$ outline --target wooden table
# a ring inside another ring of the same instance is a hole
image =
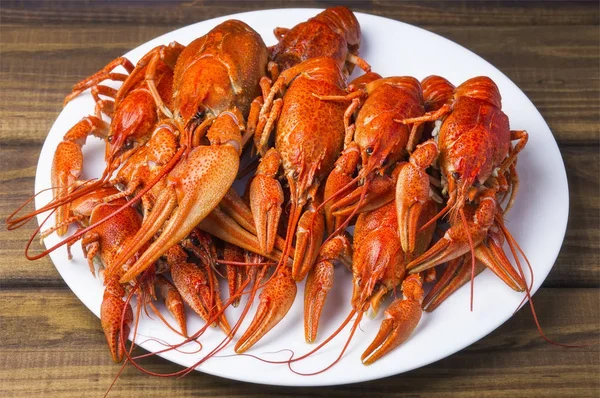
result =
[[[536,299],[538,314],[548,336],[567,344],[597,344],[600,320],[599,245],[599,15],[597,2],[439,2],[347,1],[355,10],[381,15],[419,26],[451,39],[484,57],[511,78],[531,99],[547,121],[560,146],[569,179],[571,205],[568,231],[559,257]],[[42,144],[72,85],[130,49],[168,31],[208,18],[260,8],[325,6],[326,1],[268,2],[217,1],[183,2],[93,2],[89,4],[52,1],[3,2],[0,6],[1,145],[0,214],[2,219],[32,194],[35,169]],[[317,388],[288,388],[253,385],[194,372],[182,380],[152,378],[128,366],[112,390],[114,396],[192,396],[301,395],[340,396],[359,393],[387,396],[404,394],[414,396],[596,396],[600,395],[599,346],[565,349],[543,342],[534,326],[529,309],[525,308],[495,332],[468,348],[445,359],[415,371],[377,381],[344,386]],[[0,351],[0,396],[74,396],[103,394],[119,369],[110,360],[98,319],[71,293],[48,258],[32,263],[23,258],[23,247],[34,225],[9,233],[3,224],[0,230]],[[174,371],[180,368],[160,358],[151,362],[158,372]]]

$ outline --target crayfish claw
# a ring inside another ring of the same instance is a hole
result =
[[[504,237],[499,233],[489,228],[487,239],[475,248],[475,257],[494,273],[506,284],[512,289],[518,292],[523,292],[526,286],[524,281],[511,264],[502,248],[504,241]]]
[[[324,204],[327,232],[328,234],[332,234],[343,222],[342,217],[335,217],[333,213],[334,207],[339,206],[337,203],[339,199],[335,201],[330,200],[332,196],[339,197],[343,197],[356,189],[356,182],[353,175],[360,161],[360,149],[356,143],[351,142],[343,151],[336,162],[334,167],[327,178],[324,189]]]
[[[144,222],[140,230],[129,246],[124,247],[116,262],[123,263],[128,259],[144,244],[161,231],[156,238],[124,275],[120,278],[123,283],[130,281],[149,267],[169,249],[186,237],[218,204],[229,189],[237,174],[239,162],[239,156],[235,145],[222,145],[200,146],[193,149],[184,160],[179,162],[169,174],[166,179],[166,189],[161,192],[152,210]],[[208,134],[217,126],[216,121]],[[226,133],[222,139],[226,139]]]
[[[325,260],[317,263],[310,272],[305,285],[304,298],[304,321],[305,339],[307,343],[313,343],[316,339],[320,318],[327,295],[333,286],[334,274],[334,266],[331,261]]]
[[[133,312],[131,306],[123,301],[122,298],[125,294],[124,288],[120,285],[116,279],[111,279],[106,286],[100,311],[102,328],[104,332],[110,351],[112,358],[115,363],[119,363],[123,360],[124,350],[124,342],[120,339],[123,313],[124,311],[123,334],[126,340],[129,336],[130,328],[130,324],[133,320]]]
[[[324,217],[316,208],[314,202],[311,202],[308,209],[302,215],[298,223],[298,227],[296,233],[296,243],[294,253],[294,258],[292,268],[292,276],[297,282],[302,281],[311,269],[318,256],[325,229],[325,222]]]
[[[408,163],[401,167],[398,177],[396,188],[396,199],[399,231],[402,247],[405,253],[411,254],[415,252],[415,248],[417,237],[417,232],[421,214],[427,202],[430,198],[430,187],[429,176],[425,171],[433,162],[438,154],[437,144],[432,139],[418,146],[412,154]]]
[[[429,312],[434,310],[453,293],[466,283],[471,280],[471,259],[469,255],[465,255],[450,261],[444,272],[425,298],[422,305],[424,311]],[[476,262],[475,276],[482,272],[485,268],[482,263]]]
[[[167,262],[170,266],[173,282],[184,301],[199,315],[206,321],[212,320],[215,311],[220,311],[222,305],[219,293],[218,281],[216,279],[209,264],[203,264],[199,267],[187,261],[183,250],[178,246],[173,246],[167,253]],[[223,312],[215,321],[215,325],[220,327],[226,334],[230,334],[231,328]]]
[[[239,340],[235,346],[235,352],[239,354],[248,350],[283,319],[293,304],[297,290],[296,284],[291,276],[291,271],[289,267],[283,266],[280,272],[269,281],[260,295],[260,302],[255,315],[249,327]]]
[[[254,219],[258,239],[261,251],[265,253],[272,252],[277,236],[279,221],[282,211],[282,207],[284,200],[283,190],[279,182],[276,178],[281,159],[277,151],[272,147],[262,159],[255,176],[250,185],[250,205]]]
[[[338,261],[350,268],[352,263],[352,245],[347,234],[341,234],[336,236],[324,244],[320,250],[317,262],[310,272],[305,285],[304,304],[304,321],[305,339],[307,343],[311,343],[315,341],[318,330],[319,322],[327,295],[333,286],[334,280],[334,262]]]
[[[426,270],[453,259],[462,255],[468,250],[468,247],[462,247],[466,245],[453,241],[449,236],[445,236],[437,242],[425,253],[409,263],[406,268],[410,274],[415,274]]]
[[[182,296],[171,282],[162,275],[157,275],[155,283],[159,295],[163,298],[168,311],[175,319],[183,335],[187,338],[187,329],[185,311]]]
[[[373,363],[403,343],[412,333],[418,324],[422,314],[421,303],[423,296],[422,281],[420,275],[409,276],[403,283],[402,288],[405,297],[397,299],[391,304],[385,312],[385,318],[382,323],[379,331],[373,342],[369,346],[361,356],[363,364],[368,365]]]

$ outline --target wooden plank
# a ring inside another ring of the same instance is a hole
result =
[[[113,396],[137,396],[158,397],[167,394],[182,396],[240,397],[245,396],[344,396],[348,394],[365,393],[383,397],[400,395],[444,397],[463,396],[481,396],[509,394],[516,397],[545,396],[550,391],[559,396],[596,397],[600,388],[598,375],[600,351],[599,345],[568,349],[552,346],[541,339],[533,324],[529,310],[525,308],[497,330],[470,347],[436,363],[408,373],[376,381],[343,386],[311,388],[292,388],[264,386],[232,381],[196,372],[180,380],[149,377],[130,367],[126,368],[113,389]],[[71,292],[47,289],[42,296],[27,288],[0,291],[0,319],[3,326],[0,332],[0,396],[27,397],[33,395],[72,397],[84,395],[98,396],[104,393],[119,369],[110,359],[98,319],[85,308]],[[542,289],[535,297],[539,316],[547,334],[560,342],[572,344],[589,344],[597,342],[600,320],[599,289]],[[172,372],[182,368],[155,357],[147,364],[154,372]],[[20,332],[26,327],[27,333]]]
[[[134,1],[95,1],[83,3],[68,1],[29,1],[24,2],[4,1],[1,13],[3,20],[13,23],[35,24],[43,21],[44,25],[55,24],[61,25],[106,23],[131,25],[138,24],[154,25],[177,24],[185,25],[196,22],[200,19],[207,19],[229,14],[260,9],[299,7],[323,8],[340,4],[348,6],[357,12],[365,12],[388,17],[419,25],[494,26],[511,25],[597,25],[599,19],[596,4],[590,1],[556,2],[532,1],[523,2],[513,1],[488,1],[484,2],[454,1],[450,5],[445,1],[403,1],[385,0],[375,2],[358,0],[322,2],[308,1],[282,2],[278,0],[269,0],[258,3],[237,0],[189,1],[152,1],[152,6]]]
[[[539,26],[511,27],[512,28],[490,27],[465,28],[459,27],[436,27],[432,30],[474,51],[491,62],[516,83],[530,98],[545,118],[558,141],[567,144],[597,142],[599,135],[600,104],[597,89],[600,82],[600,57],[598,51],[600,31],[598,26],[573,26],[550,30]],[[1,110],[0,125],[5,142],[34,142],[40,144],[62,106],[63,99],[70,91],[73,84],[98,70],[108,62],[140,44],[173,29],[162,27],[93,25],[82,27],[56,27],[49,31],[46,27],[1,26],[0,40],[3,61],[0,65],[0,100],[4,105]],[[571,44],[577,40],[577,48]]]
[[[599,146],[568,146],[561,149],[568,175],[571,203],[568,228],[562,249],[552,271],[545,282],[545,286],[554,287],[600,287],[600,232],[597,227],[600,223],[600,185],[597,177],[600,175]],[[65,286],[50,261],[46,259],[30,262],[25,259],[23,253],[25,244],[37,224],[32,223],[18,230],[8,231],[0,223],[0,245],[3,249],[3,257],[11,267],[0,267],[0,279],[6,285],[24,287],[50,284],[54,286]],[[5,215],[13,211],[17,205],[24,202],[33,192],[33,183],[39,150],[38,146],[3,145],[0,160],[0,169],[4,171],[0,179],[0,214]],[[35,241],[33,247],[34,251],[40,250],[40,246]]]
[[[556,264],[544,286],[593,288],[589,289],[543,288],[535,297],[539,316],[548,336],[565,343],[597,343],[599,328],[600,236],[599,131],[600,111],[599,10],[597,1],[582,2],[510,1],[343,1],[355,10],[381,15],[429,29],[478,53],[510,77],[530,97],[546,119],[559,142],[569,177],[571,211],[566,239]],[[161,34],[204,19],[259,8],[296,7],[325,7],[333,2],[267,0],[261,3],[231,0],[201,1],[85,1],[3,1],[0,9],[0,215],[2,219],[31,193],[37,158],[45,136],[61,108],[63,98],[73,84],[130,49]],[[400,376],[347,386],[290,389],[236,382],[195,372],[182,380],[152,378],[128,367],[115,386],[112,396],[346,396],[350,395],[459,397],[466,396],[600,396],[600,346],[564,350],[541,341],[525,308],[502,327],[469,348],[429,366]],[[30,263],[22,257],[22,248],[33,227],[8,233],[2,220],[0,224],[0,351],[0,396],[74,396],[103,394],[119,368],[111,363],[98,321],[67,288],[48,259]],[[181,369],[158,358],[148,363],[156,371],[169,372]]]
[[[600,223],[600,166],[600,149],[597,144],[583,148],[579,147],[565,147],[561,149],[569,183],[570,199],[570,212],[566,235],[561,250],[545,286],[562,286],[564,281],[568,281],[569,286],[579,286],[596,287],[600,286],[600,231],[598,227]]]

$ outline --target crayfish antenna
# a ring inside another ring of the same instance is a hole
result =
[[[343,231],[344,231],[353,218],[358,212],[361,208],[364,202],[369,187],[370,179],[366,179],[361,192],[361,195],[355,207],[352,212],[351,212],[343,223],[341,223],[337,229],[327,237],[323,244],[327,243],[333,238]],[[357,178],[360,178],[360,173],[359,175]]]
[[[17,229],[26,224],[36,216],[47,211],[56,210],[57,208],[81,197],[102,185],[105,182],[101,180],[97,180],[90,185],[86,185],[95,180],[94,179],[83,182],[79,181],[73,184],[81,184],[69,194],[60,198],[56,198],[47,204],[21,217],[15,218],[22,209],[40,194],[46,191],[59,189],[56,187],[52,187],[44,189],[30,197],[6,218],[7,230],[12,230]]]
[[[32,195],[22,204],[9,215],[6,219],[7,229],[12,230],[17,229],[24,225],[36,215],[43,212],[33,212],[37,214],[30,213],[23,217],[17,219],[13,219],[20,211],[40,194],[47,191],[56,189],[55,187],[51,187],[42,190]]]
[[[73,235],[62,241],[50,248],[37,255],[32,256],[28,254],[28,250],[32,241],[42,228],[40,227],[37,229],[34,236],[30,240],[27,246],[25,254],[28,260],[36,260],[45,256],[66,244],[70,244],[81,238],[86,233],[102,224],[112,218],[137,202],[145,194],[175,166],[185,150],[185,146],[182,146],[179,150],[154,179],[146,186],[133,198],[124,204],[114,212],[95,223],[90,225],[87,227],[80,230]]]
[[[465,283],[467,282],[465,269],[464,265],[466,261],[466,257],[464,255],[449,261],[443,273],[431,289],[423,301],[422,305],[425,312],[430,312],[436,309],[444,300]]]
[[[264,277],[268,267],[264,265],[258,272],[254,266],[251,270],[254,276],[249,276],[247,280],[254,280],[254,284],[249,293],[248,300],[239,318],[224,339],[210,352],[203,358],[187,369],[181,376],[182,377],[188,374],[195,369],[195,368],[214,356],[228,345],[235,336],[235,335],[241,326],[250,309],[258,291],[261,286],[259,283]],[[236,294],[239,299],[240,294]],[[251,264],[259,264],[254,262]]]
[[[537,328],[542,338],[547,342],[551,344],[567,348],[580,348],[588,345],[571,345],[557,342],[547,337],[543,331],[536,313],[534,304],[532,298],[531,290],[533,285],[533,270],[527,257],[514,238],[504,225],[502,218],[497,215],[496,218],[497,223],[504,234],[522,279],[525,281],[525,275],[517,251],[520,253],[525,260],[529,268],[531,275],[531,281],[529,285],[525,284],[526,299],[528,299],[532,315]],[[523,301],[519,306],[520,307],[522,305]]]
[[[442,217],[452,208],[448,205],[446,205],[443,209],[438,212],[437,214],[421,227],[419,228],[418,232],[421,232],[425,230]]]
[[[348,316],[338,328],[338,329],[331,334],[324,342],[308,353],[297,358],[286,361],[290,370],[294,373],[299,375],[308,376],[316,375],[325,372],[337,364],[341,359],[346,351],[361,320],[364,313],[363,312],[359,312],[353,324],[349,335],[338,357],[329,365],[321,370],[309,373],[301,373],[291,368],[291,363],[299,361],[308,357],[318,351],[339,334],[348,324],[357,312],[354,308]]]
[[[335,361],[322,370],[307,374],[296,371],[291,368],[291,363],[302,360],[316,353],[338,335],[350,322],[357,313],[356,309],[352,309],[346,318],[338,328],[325,340],[312,350],[302,356],[295,358],[291,357],[289,360],[277,361],[267,360],[251,354],[242,353],[237,355],[248,356],[259,360],[266,363],[275,364],[287,364],[291,371],[296,374],[306,376],[315,375],[323,372],[329,369],[339,362],[346,350],[362,318],[363,312],[359,313],[357,318],[354,322],[349,336],[339,356],[335,360]]]
[[[258,281],[263,278],[267,268],[264,266],[260,273],[260,279],[257,279],[253,287],[250,292],[244,291],[251,281],[251,278],[247,278],[240,287],[239,291],[224,302],[222,307],[213,314],[211,318],[207,320],[206,324],[195,333],[179,343],[173,345],[167,344],[168,348],[154,352],[147,353],[132,357],[129,352],[125,352],[128,361],[139,370],[147,374],[159,377],[182,377],[189,373],[198,366],[213,356],[227,345],[239,328],[246,314],[250,307],[253,300],[249,298],[249,301],[245,307],[241,318],[236,323],[227,336],[213,351],[199,361],[189,367],[176,372],[163,374],[157,373],[149,370],[145,368],[137,362],[140,359],[153,356],[176,349],[192,341],[196,341],[210,326],[213,323],[218,320],[224,312],[227,307],[244,294],[249,294],[254,295],[263,285],[258,285]]]
[[[346,184],[340,188],[329,197],[322,202],[317,208],[317,212],[323,209],[325,205],[336,198],[344,192],[359,180],[362,176],[358,175]]]
[[[471,271],[470,294],[471,295],[470,302],[470,311],[473,311],[474,291],[474,279],[476,275],[475,270],[476,268],[475,249],[471,235],[469,232],[468,224],[467,223],[463,208],[460,208],[459,211],[461,221],[465,229],[468,240],[470,253],[471,253]]]

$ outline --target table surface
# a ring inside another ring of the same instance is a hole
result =
[[[571,205],[568,228],[563,246],[554,268],[535,297],[538,315],[548,336],[566,344],[598,344],[600,313],[599,107],[599,12],[597,2],[441,2],[347,1],[354,10],[389,17],[433,31],[477,53],[504,72],[527,94],[545,118],[558,142],[568,173]],[[2,220],[33,193],[35,168],[42,144],[72,85],[123,53],[163,33],[202,20],[243,11],[283,7],[327,7],[327,1],[265,2],[219,1],[177,2],[84,2],[36,1],[14,2],[3,0],[0,6],[0,150],[0,216]],[[529,309],[525,308],[493,333],[464,350],[421,369],[381,380],[344,386],[312,388],[290,388],[254,385],[194,372],[181,380],[149,377],[128,366],[112,389],[113,396],[192,396],[302,395],[339,396],[360,392],[384,396],[401,395],[452,396],[513,395],[599,396],[600,392],[600,346],[565,349],[543,342],[533,323]],[[33,224],[8,233],[3,220],[0,230],[0,396],[74,396],[103,394],[120,368],[110,361],[99,320],[73,295],[48,258],[31,263],[23,257],[23,246],[33,230]],[[158,357],[150,361],[151,368],[162,373],[180,368]]]

